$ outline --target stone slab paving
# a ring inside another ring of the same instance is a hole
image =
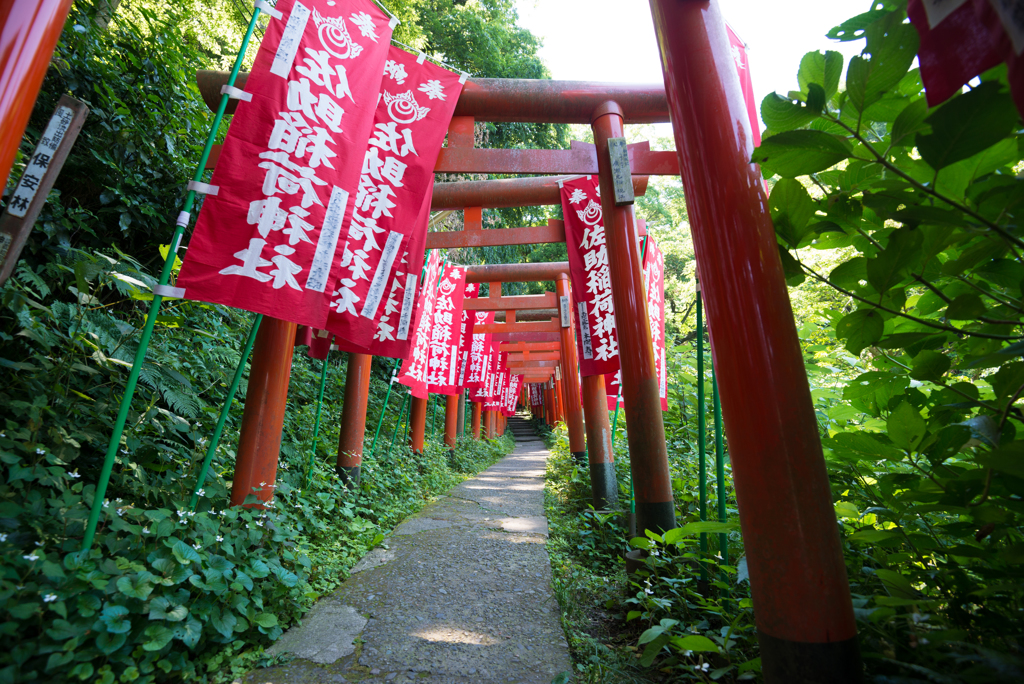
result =
[[[515,452],[479,475],[463,483],[401,524],[383,548],[375,549],[353,569],[353,575],[335,593],[320,600],[298,627],[291,628],[270,651],[274,653],[289,651],[298,657],[286,665],[250,673],[245,684],[306,684],[358,682],[445,684],[496,683],[545,684],[572,667],[551,586],[550,564],[545,547],[547,527],[543,504],[543,477],[548,453],[541,441],[519,435]]]

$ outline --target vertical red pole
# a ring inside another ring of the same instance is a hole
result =
[[[553,380],[547,383],[552,386],[545,387],[544,392],[545,421],[549,426],[553,426],[556,421],[555,417],[554,398]]]
[[[481,440],[482,416],[482,402],[473,401],[475,402],[471,402],[471,427],[473,438],[477,440]]]
[[[444,440],[450,451],[453,455],[456,444],[460,397],[460,395],[451,395],[446,397],[445,414],[445,427]]]
[[[862,679],[854,616],[829,485],[809,388],[774,232],[757,167],[749,163],[753,146],[749,121],[718,1],[651,0],[699,271],[713,343],[714,361],[729,445],[766,682],[853,683]],[[637,422],[629,418],[630,434]]]
[[[580,402],[580,371],[572,325],[572,291],[567,274],[561,273],[555,284],[555,294],[558,298],[562,326],[560,331],[562,352],[562,377],[565,382],[565,423],[569,431],[569,449],[575,462],[583,466],[587,461],[587,444],[583,424],[583,406]],[[563,312],[562,306],[569,310]]]
[[[428,400],[426,397],[422,399],[413,397],[411,401],[410,418],[410,445],[414,453],[423,453],[424,449],[425,429]]]
[[[372,359],[372,355],[349,353],[340,426],[339,444],[336,469],[345,485],[358,486],[360,482],[366,418]]]
[[[609,138],[624,137],[622,110],[616,102],[607,102],[598,107],[592,116],[592,126],[597,151],[603,215],[619,345],[623,397],[627,422],[630,427],[628,438],[634,486],[638,530],[667,530],[676,527],[673,498],[659,393],[659,385],[646,306],[646,290],[642,276],[640,248],[636,235],[631,207],[616,206],[608,147]]]
[[[580,401],[581,392],[579,383],[577,350],[572,321],[572,300],[570,283],[567,274],[561,274],[556,281],[556,294],[561,304],[569,310],[563,314],[560,332],[561,340],[562,375],[565,386],[566,424],[567,424],[570,450],[573,457],[581,467],[586,461],[586,447],[582,408]],[[569,314],[566,318],[565,313]]]
[[[607,404],[607,396],[604,375],[595,375],[582,378],[583,406],[587,437],[587,450],[592,490],[593,506],[598,510],[608,509],[618,501],[618,488],[615,469]]]
[[[0,0],[0,182],[7,179],[57,43],[73,0]]]
[[[565,390],[564,386],[565,378],[565,374],[561,372],[561,368],[559,366],[556,370],[556,378],[554,382],[556,414],[556,422],[565,422],[565,398],[564,400]],[[564,359],[560,364],[564,364]]]
[[[265,316],[257,334],[253,349],[245,405],[242,420],[230,502],[234,506],[241,505],[249,494],[255,494],[260,501],[267,501],[273,498],[294,346],[296,324]]]

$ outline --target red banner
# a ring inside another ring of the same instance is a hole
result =
[[[503,408],[503,414],[507,417],[514,416],[522,386],[523,375],[512,375],[509,380],[505,395],[505,400]]]
[[[397,381],[411,388],[411,395],[418,398],[427,398],[427,365],[432,317],[437,291],[437,285],[441,262],[439,252],[434,250],[430,255],[422,285],[416,320],[412,323],[413,336],[409,353],[403,361],[403,370]]]
[[[363,160],[352,213],[343,232],[347,240],[342,251],[341,274],[337,290],[333,292],[327,328],[357,347],[369,347],[375,339],[406,341],[395,326],[397,296],[411,274],[418,277],[422,262],[414,257],[424,252],[434,176],[433,170],[462,86],[462,77],[393,46],[389,50],[372,129]],[[379,323],[389,309],[388,319],[382,327]],[[412,254],[412,263],[402,263]]]
[[[427,381],[429,392],[447,395],[458,394],[458,355],[461,339],[463,304],[467,273],[466,268],[456,265],[447,268],[439,283],[437,296],[433,311],[430,332]]]
[[[659,394],[663,411],[668,410],[667,393],[667,376],[665,339],[664,256],[653,237],[649,235],[645,249],[643,274],[646,288],[647,309],[649,318],[656,370],[659,383]],[[620,387],[621,371],[605,375],[608,409],[614,410],[616,403],[616,397],[620,397]]]
[[[270,21],[246,86],[246,100],[240,100],[217,164],[205,201],[176,283],[187,298],[232,306],[320,328],[326,324],[328,298],[341,276],[342,229],[356,204],[349,200],[358,183],[360,164],[369,138],[392,31],[388,18],[371,0],[348,0],[343,11],[326,0],[280,0],[275,9],[283,15]]]
[[[596,176],[587,176],[561,183],[561,195],[574,304],[576,308],[575,324],[580,368],[582,376],[613,373],[619,369],[618,345],[607,252],[598,180]]]
[[[471,340],[469,363],[465,385],[471,392],[470,396],[475,401],[481,401],[486,395],[485,383],[490,372],[490,364],[492,356],[492,333],[474,333]],[[494,322],[495,312],[473,311],[474,324],[485,324]]]
[[[477,283],[467,283],[464,288],[464,295],[458,356],[459,364],[457,375],[457,387],[460,391],[467,386],[467,380],[469,376],[470,355],[476,318],[472,313],[465,308],[465,299],[477,299],[480,287]]]
[[[542,406],[542,394],[541,385],[537,383],[529,383],[529,390],[530,406]]]

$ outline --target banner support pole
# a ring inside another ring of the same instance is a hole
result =
[[[83,551],[91,548],[98,523],[106,490],[110,479],[140,373],[160,309],[162,295],[154,294],[133,363],[97,484],[81,547]],[[195,190],[189,190],[175,229],[158,284],[166,286],[169,281],[177,250],[195,200]],[[193,179],[196,183],[201,181],[229,99],[229,95],[223,94]],[[226,85],[233,86],[240,70],[250,40],[261,12],[257,6],[254,11]]]
[[[321,417],[323,399],[324,395],[328,369],[328,359],[324,358],[323,363],[317,406],[313,436],[313,442],[304,484],[307,488],[311,477],[314,463]]]
[[[705,392],[704,381],[704,331],[702,295],[698,279],[697,286],[696,315],[697,319],[697,404],[699,480],[699,514],[701,522],[707,522],[707,484],[706,439]],[[701,532],[700,537],[700,550],[702,557],[708,554],[708,540],[706,532]],[[701,582],[706,584],[708,580],[706,563],[702,560],[700,566]]]
[[[387,409],[391,392],[392,394],[393,385],[397,377],[397,373],[401,366],[402,360],[398,358],[391,374],[385,400],[382,406],[382,411],[377,425],[369,454],[372,456],[375,454],[375,449],[376,445]]]
[[[254,318],[251,328],[229,390],[208,447],[190,502],[190,508],[194,513],[198,505],[199,493],[203,487],[214,455],[217,448],[236,393],[246,364],[250,356],[263,315],[258,313]]]
[[[724,463],[724,449],[722,427],[722,416],[717,379],[714,366],[712,363],[713,402],[713,410],[715,441],[715,452],[717,487],[717,509],[719,522],[727,522]],[[728,544],[728,533],[719,533],[719,542],[721,561],[723,565],[728,565],[729,561]],[[724,580],[725,576],[724,570],[721,574]],[[724,592],[728,596],[728,589]]]

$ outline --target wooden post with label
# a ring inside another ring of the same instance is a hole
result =
[[[11,195],[4,213],[0,217],[0,286],[4,283],[13,271],[37,217],[82,127],[89,110],[85,104],[67,96],[62,96],[14,191]]]

